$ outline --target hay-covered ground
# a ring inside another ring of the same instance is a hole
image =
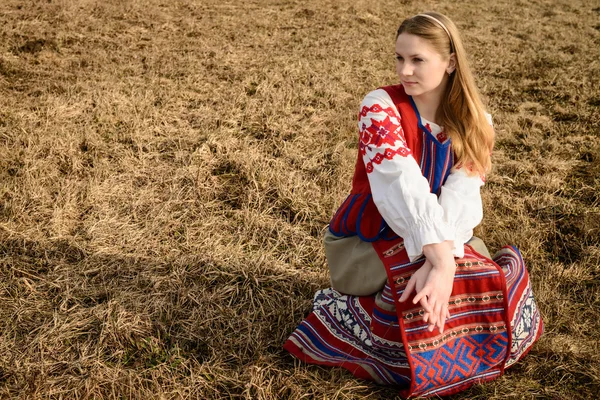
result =
[[[443,1],[107,0],[2,0],[0,8],[0,393],[3,398],[121,399],[174,398],[332,399],[393,398],[397,391],[359,380],[342,370],[302,365],[281,349],[284,340],[310,310],[313,293],[329,283],[320,236],[329,219],[349,190],[357,143],[356,114],[362,96],[375,87],[395,83],[393,48],[395,28],[404,17],[432,9],[448,14],[462,30],[479,83],[495,121],[497,142],[493,158],[495,166],[483,191],[485,218],[477,232],[492,250],[511,242],[523,251],[546,326],[546,333],[526,358],[499,380],[474,388],[452,399],[591,399],[600,392],[600,62],[600,3],[586,0],[516,1],[497,0]]]

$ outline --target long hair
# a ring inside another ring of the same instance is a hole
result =
[[[469,67],[465,50],[457,28],[451,20],[442,14],[434,12],[425,13],[439,21],[446,27],[447,31],[439,24],[430,18],[420,15],[404,20],[398,29],[396,38],[402,33],[409,33],[420,37],[428,41],[447,60],[453,52],[456,58],[456,67],[454,72],[449,76],[447,86],[436,115],[437,122],[444,127],[445,132],[452,141],[452,146],[455,156],[455,165],[466,165],[470,174],[478,173],[484,175],[491,167],[491,155],[494,139],[494,131],[487,120],[484,106],[482,102],[472,73]]]

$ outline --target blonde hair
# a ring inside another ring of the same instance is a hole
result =
[[[402,33],[409,33],[420,37],[428,41],[443,56],[449,58],[453,52],[456,58],[456,65],[455,70],[449,77],[447,86],[436,115],[437,122],[444,127],[445,132],[452,141],[452,146],[455,156],[455,165],[466,165],[471,173],[485,174],[491,167],[491,152],[494,140],[494,131],[487,119],[485,108],[482,102],[472,73],[469,67],[465,50],[457,28],[451,20],[442,14],[434,12],[426,12],[404,20],[398,29],[396,38]]]

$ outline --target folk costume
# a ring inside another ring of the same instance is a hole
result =
[[[403,396],[449,395],[465,389],[475,383],[493,379],[526,354],[543,331],[543,325],[532,293],[528,275],[519,251],[508,245],[491,258],[482,242],[472,238],[473,229],[482,219],[480,188],[483,184],[482,178],[467,174],[464,167],[455,165],[450,141],[440,127],[420,117],[415,104],[400,85],[381,88],[370,93],[364,99],[359,112],[359,148],[351,192],[332,219],[324,239],[332,286],[315,294],[313,310],[287,340],[283,347],[304,362],[346,368],[357,377],[385,384],[399,385]],[[404,303],[398,301],[412,274],[423,265],[422,246],[453,239],[457,267],[449,307],[451,316],[446,322],[444,333],[428,331],[421,306],[412,304],[413,293]]]

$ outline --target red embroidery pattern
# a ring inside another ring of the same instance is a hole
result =
[[[374,104],[374,105],[370,107],[365,106],[364,105],[359,114],[359,119],[362,117],[366,117],[366,116],[369,112],[378,113],[385,112],[388,116],[393,117],[397,117],[396,113],[395,113],[391,107],[386,108],[384,109],[378,104]]]
[[[362,145],[363,155],[365,148],[369,148],[372,145],[379,147],[386,145],[393,146],[395,142],[403,139],[397,134],[398,130],[402,131],[401,126],[391,121],[388,115],[384,120],[380,121],[371,118],[371,125],[368,127],[363,123],[360,133],[360,141]]]
[[[444,143],[447,139],[448,138],[446,134],[442,131],[436,135],[437,140],[441,143]]]
[[[372,172],[374,168],[373,163],[379,164],[385,159],[391,160],[397,155],[404,157],[410,155],[410,150],[406,147],[406,143],[401,125],[395,122],[399,120],[397,115],[392,108],[383,109],[380,105],[376,104],[370,107],[364,106],[360,113],[360,117],[366,117],[369,112],[388,114],[380,121],[371,118],[371,125],[367,127],[365,123],[362,124],[360,131],[359,149],[361,154],[365,157],[367,149],[372,152],[372,146],[379,147],[385,147],[385,151],[376,153],[366,164],[366,169],[367,173]],[[396,148],[393,147],[398,141],[401,142],[400,147]],[[391,117],[396,121],[392,121]]]
[[[384,158],[391,160],[394,156],[399,155],[405,157],[411,154],[409,148],[401,147],[397,149],[386,149],[386,150],[383,156],[382,153],[375,154],[377,155],[370,160],[366,165],[366,169],[367,173],[371,173],[374,169],[373,163],[380,164]]]
[[[437,135],[436,133],[436,138],[440,143],[444,143],[448,138],[444,131],[440,131]],[[429,123],[427,123],[426,122],[425,127],[429,132],[433,134],[433,131]]]

